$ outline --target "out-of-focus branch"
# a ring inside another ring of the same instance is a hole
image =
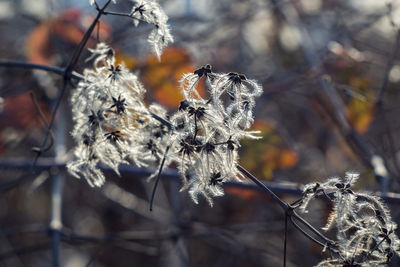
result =
[[[63,226],[62,217],[63,184],[64,174],[60,171],[52,177],[51,204],[50,217],[49,227],[52,240],[53,267],[57,267],[60,266],[60,240],[61,234],[60,232]],[[59,120],[56,126],[55,145],[55,162],[63,162],[66,154],[66,133],[67,135],[66,120]],[[65,103],[61,107],[61,116],[66,112],[66,108]],[[64,85],[65,87],[65,80]],[[47,129],[51,130],[50,128]]]
[[[88,29],[86,30],[85,34],[79,44],[65,69],[65,74],[63,75],[68,75],[75,67],[78,61],[80,56],[95,28],[102,15],[104,15],[105,10],[111,2],[111,0],[108,0],[101,9],[96,9],[99,11],[98,12],[95,18],[92,22]]]
[[[383,103],[383,98],[387,88],[389,80],[389,75],[394,63],[399,50],[400,44],[400,29],[398,29],[397,32],[395,42],[393,46],[391,54],[389,58],[385,69],[383,81],[381,87],[379,91],[378,97],[376,101],[376,105],[379,109]]]
[[[293,183],[262,182],[267,186],[276,194],[286,194],[300,196],[303,191],[303,185],[294,183]],[[29,170],[31,167],[31,161],[26,159],[12,159],[6,160],[0,160],[0,169],[17,170]],[[129,165],[120,165],[119,172],[126,175],[136,175],[146,177],[154,173],[154,170],[146,168],[141,168]],[[36,165],[36,170],[47,170],[51,168],[55,168],[61,170],[65,170],[66,163],[56,162],[50,158],[41,158]],[[364,192],[368,194],[377,196],[390,203],[400,203],[400,194],[398,193],[389,192],[384,194],[380,192]],[[223,184],[226,187],[231,187],[262,191],[262,189],[254,184],[234,182],[227,182]],[[14,181],[6,182],[0,185],[0,192],[10,188],[10,185],[17,186],[22,182],[29,179],[30,175],[27,175],[27,177],[23,179],[17,179]],[[180,175],[176,170],[167,168],[163,171],[162,176],[167,179],[179,179]],[[105,167],[101,167],[102,171],[112,171],[112,169]]]
[[[377,100],[376,100],[375,104],[377,111],[376,111],[378,116],[380,115],[382,119],[388,139],[390,148],[390,152],[393,164],[399,180],[400,179],[399,174],[400,176],[400,166],[397,160],[396,152],[397,153],[395,141],[390,124],[387,118],[386,112],[383,109],[383,98],[388,86],[390,71],[392,70],[395,60],[397,53],[398,55],[400,44],[400,29],[397,29],[397,32],[395,42],[393,46],[391,54],[389,59],[384,73],[384,77],[382,83]]]
[[[40,117],[43,124],[47,129],[48,125],[48,124],[44,115],[40,108],[35,96],[34,96],[33,92],[30,92],[30,94],[31,98],[36,110]],[[41,151],[44,152],[45,152],[49,150],[53,145],[54,141],[54,137],[52,131],[50,131],[50,142],[48,146]],[[35,151],[35,148],[32,149]],[[40,149],[39,150],[40,152]]]
[[[0,60],[0,65],[1,67],[12,68],[35,69],[40,70],[57,74],[63,76],[65,75],[65,69],[60,67],[37,64],[19,61]],[[78,80],[83,80],[83,77],[76,73],[72,72],[67,74],[68,77]]]
[[[34,160],[33,165],[34,167],[37,160],[41,155],[41,153],[46,143],[55,120],[57,113],[59,107],[63,99],[63,97],[67,88],[67,85],[71,78],[70,75],[77,64],[80,56],[82,52],[94,30],[97,24],[104,12],[107,7],[111,2],[111,0],[108,0],[102,8],[98,10],[98,14],[92,22],[88,29],[85,33],[77,48],[75,50],[68,64],[65,68],[62,75],[63,77],[63,84],[61,89],[55,101],[55,103],[51,117],[46,131],[45,136]]]
[[[0,261],[2,261],[6,259],[11,257],[15,257],[15,255],[21,255],[26,254],[33,253],[38,251],[47,250],[51,248],[51,243],[47,242],[43,243],[41,243],[30,246],[27,246],[19,248],[13,249],[9,251],[4,252],[0,254]]]
[[[156,211],[157,212],[149,212],[148,208],[149,206],[149,202],[127,191],[115,184],[111,182],[107,182],[104,186],[101,191],[104,196],[108,199],[118,204],[123,207],[132,211],[146,218],[165,224],[169,222],[171,215],[169,211],[159,206],[154,206]]]
[[[373,151],[364,138],[354,130],[347,120],[344,114],[344,106],[343,102],[338,95],[332,84],[323,77],[318,80],[319,85],[323,88],[326,95],[333,106],[334,112],[328,112],[339,129],[345,140],[365,165],[373,171],[377,180],[381,182],[381,191],[387,191],[387,186],[389,177],[387,167],[388,165],[385,158],[376,151]],[[277,10],[288,24],[299,31],[300,35],[298,42],[306,61],[310,68],[320,70],[322,66],[312,39],[307,28],[303,23],[295,7],[292,2],[284,3],[275,0],[271,0]],[[373,160],[377,158],[383,162],[378,168]],[[324,104],[321,105],[326,108]],[[379,171],[383,169],[385,171]]]
[[[261,188],[277,202],[285,212],[285,216],[290,217],[291,221],[300,232],[304,234],[307,238],[316,243],[324,247],[327,246],[331,252],[337,253],[337,250],[331,246],[335,243],[328,238],[310,224],[296,213],[293,208],[282,200],[269,188],[263,183],[245,169],[239,165],[237,167],[240,172],[241,172],[258,186]],[[302,224],[311,232],[323,240],[323,242],[319,241],[308,233],[293,221],[293,217]]]

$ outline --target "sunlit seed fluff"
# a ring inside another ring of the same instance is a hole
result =
[[[336,178],[331,178],[323,183],[312,183],[304,187],[303,202],[300,206],[301,209],[305,210],[310,200],[319,195],[324,195],[332,200],[333,207],[324,230],[329,230],[334,229],[336,233],[336,243],[340,254],[332,256],[332,258],[319,262],[318,266],[382,266],[389,262],[392,256],[395,254],[399,255],[400,242],[394,231],[398,226],[392,221],[388,209],[384,206],[379,198],[370,195],[353,192],[352,186],[359,178],[359,174],[352,172],[347,172],[344,179]]]
[[[230,74],[220,74],[212,72],[211,66],[207,65],[190,74],[185,74],[181,80],[181,90],[184,98],[180,104],[177,112],[171,116],[170,122],[176,127],[171,136],[170,153],[167,155],[169,162],[175,162],[182,176],[183,186],[181,190],[188,190],[189,194],[196,204],[199,200],[199,196],[203,197],[212,205],[212,198],[223,195],[222,183],[228,181],[242,178],[236,167],[241,138],[254,137],[255,132],[245,131],[252,124],[252,116],[247,115],[252,112],[254,104],[247,106],[236,104],[236,109],[229,109],[233,102],[226,92],[229,84],[215,82]],[[254,92],[262,89],[257,84],[257,88],[243,87],[243,90],[234,90],[230,96],[242,95],[236,98],[239,104],[244,98],[253,104],[259,93]],[[204,79],[209,90],[208,99],[204,99],[197,90],[198,81]]]
[[[91,50],[95,55],[93,69],[84,69],[84,80],[79,83],[71,98],[73,118],[75,124],[72,135],[77,145],[74,153],[75,159],[67,165],[71,175],[85,177],[91,186],[101,186],[104,182],[104,176],[99,169],[99,164],[110,167],[118,174],[118,165],[134,161],[139,165],[142,163],[136,155],[138,151],[134,145],[141,129],[151,120],[148,110],[143,101],[144,89],[135,75],[128,71],[123,64],[117,65],[111,49],[101,42],[96,48]]]
[[[143,21],[148,23],[154,25],[154,28],[149,35],[148,40],[152,47],[154,52],[159,60],[163,50],[168,44],[173,42],[173,38],[170,32],[169,27],[167,23],[169,19],[161,7],[156,1],[152,0],[133,0],[134,4],[131,13],[131,17],[134,18],[134,22],[135,26],[138,26],[139,22]]]

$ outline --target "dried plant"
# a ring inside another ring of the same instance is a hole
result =
[[[183,177],[181,190],[187,190],[194,202],[198,203],[199,196],[203,196],[212,207],[214,197],[224,196],[223,183],[232,180],[243,181],[247,175],[237,167],[240,142],[243,138],[257,139],[257,132],[248,130],[253,122],[253,111],[256,98],[262,94],[262,88],[256,81],[248,79],[245,75],[232,72],[228,73],[215,73],[210,65],[203,66],[192,73],[184,74],[180,82],[183,99],[174,114],[168,115],[165,109],[155,103],[147,107],[143,100],[145,90],[137,77],[122,65],[116,65],[113,50],[105,44],[99,43],[96,49],[92,49],[93,69],[84,69],[84,78],[73,93],[71,101],[75,124],[72,134],[77,144],[75,151],[76,159],[68,164],[68,170],[76,177],[84,176],[91,186],[101,186],[105,181],[104,175],[99,168],[99,163],[108,166],[118,173],[118,165],[134,163],[139,166],[157,166],[158,172],[154,173],[150,178],[160,174],[164,166],[175,165]],[[286,212],[296,208],[306,213],[310,201],[321,195],[328,197],[333,203],[333,208],[326,225],[322,230],[336,230],[337,241],[328,241],[325,247],[335,252],[332,257],[319,263],[318,266],[376,266],[388,263],[394,254],[399,254],[399,241],[394,232],[397,226],[392,220],[389,212],[377,197],[353,192],[351,188],[359,177],[358,173],[349,173],[343,178],[331,178],[323,183],[312,183],[305,185],[302,199],[293,208],[287,204],[282,204]],[[168,29],[166,16],[159,5],[152,1],[137,1],[132,8],[131,16],[136,26],[140,20],[156,26],[148,38],[158,58],[166,45],[173,40]],[[203,80],[207,89],[207,96],[202,96],[196,88]]]
[[[389,263],[395,254],[400,255],[400,242],[395,233],[397,226],[393,221],[388,210],[379,198],[353,191],[353,186],[359,178],[359,173],[348,172],[343,179],[336,177],[321,183],[315,182],[305,185],[302,198],[291,205],[283,201],[266,186],[239,165],[239,149],[243,138],[258,139],[258,132],[249,130],[254,120],[253,112],[257,98],[264,92],[258,82],[236,72],[224,73],[215,72],[210,65],[203,66],[191,73],[184,74],[180,82],[182,100],[174,113],[168,114],[167,110],[155,102],[149,105],[144,102],[145,89],[138,77],[122,64],[117,64],[114,51],[109,44],[99,43],[95,49],[88,49],[92,53],[86,61],[93,61],[92,67],[84,69],[82,76],[76,76],[81,80],[71,94],[71,100],[74,128],[71,133],[75,141],[74,158],[66,165],[69,173],[78,178],[84,177],[89,185],[100,187],[107,181],[101,167],[107,166],[119,174],[119,165],[124,164],[133,164],[158,170],[149,179],[157,177],[152,197],[164,166],[177,166],[182,182],[181,191],[187,191],[196,204],[202,196],[212,206],[214,197],[224,196],[223,184],[233,180],[242,182],[249,178],[273,198],[285,212],[286,223],[289,217],[295,227],[306,236],[331,252],[331,256],[316,266],[381,266]],[[112,15],[129,17],[137,27],[140,22],[151,24],[154,28],[148,37],[148,41],[159,60],[163,49],[174,40],[167,25],[168,18],[159,4],[152,0],[134,0],[130,13],[126,14],[105,11],[108,5],[118,1],[110,0],[101,9],[94,0],[89,0],[91,5],[95,4],[99,13],[83,39],[66,70],[48,69],[64,76],[63,92],[66,87],[66,81],[72,77],[72,71],[85,45],[101,15]],[[330,200],[333,206],[326,225],[319,231],[297,214],[296,209],[306,213],[310,202],[321,195]],[[336,240],[330,240],[321,231],[336,231]],[[198,91],[199,83],[204,83],[207,89],[204,95]],[[54,112],[43,144],[45,144],[54,120]],[[43,152],[43,145],[37,152]],[[310,236],[305,229],[314,234]]]
[[[299,209],[306,213],[309,201],[318,196],[324,195],[331,200],[333,207],[328,219],[327,223],[323,230],[335,230],[337,239],[335,243],[339,252],[337,256],[323,261],[317,266],[380,266],[389,263],[394,254],[400,255],[400,241],[394,232],[398,226],[392,220],[389,210],[386,208],[379,198],[365,194],[354,192],[351,188],[359,178],[359,174],[348,172],[343,180],[337,177],[328,179],[325,183],[312,183],[305,186],[302,200],[299,204]]]

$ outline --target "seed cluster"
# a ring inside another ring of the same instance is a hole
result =
[[[240,179],[240,175],[236,168],[238,157],[238,149],[242,138],[256,138],[256,132],[247,130],[253,122],[254,99],[262,93],[261,87],[255,82],[235,73],[214,73],[210,65],[200,68],[193,73],[185,74],[181,81],[182,100],[176,112],[169,117],[161,106],[154,104],[147,106],[143,100],[145,90],[135,75],[125,68],[123,64],[116,64],[113,50],[102,43],[92,50],[93,68],[84,70],[84,80],[80,82],[71,99],[75,127],[72,134],[77,144],[75,151],[75,159],[68,164],[69,172],[77,177],[85,177],[91,186],[101,186],[106,179],[98,166],[103,165],[110,167],[118,173],[118,165],[133,163],[139,166],[152,166],[160,169],[162,164],[167,166],[173,163],[177,166],[182,176],[183,185],[181,190],[187,190],[197,204],[199,195],[203,195],[212,206],[212,197],[223,196],[222,183],[229,180]],[[208,98],[201,97],[196,87],[203,79],[208,89]]]
[[[328,179],[325,183],[312,183],[305,186],[303,193],[303,197],[299,207],[301,210],[306,211],[310,201],[316,197],[322,195],[326,196],[333,203],[333,209],[329,216],[327,224],[323,229],[327,231],[336,227],[337,245],[339,252],[339,256],[322,261],[318,266],[383,266],[388,263],[395,254],[399,255],[400,241],[394,232],[398,226],[393,221],[388,210],[383,204],[379,198],[370,195],[359,193],[355,193],[351,188],[358,179],[360,174],[348,172],[343,180],[337,177]]]

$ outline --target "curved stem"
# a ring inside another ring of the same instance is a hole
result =
[[[104,5],[102,9],[98,10],[98,14],[97,15],[83,37],[69,62],[63,73],[64,78],[62,88],[57,98],[54,109],[52,113],[50,121],[46,131],[45,137],[43,141],[39,151],[34,159],[33,166],[35,166],[38,158],[39,158],[48,138],[52,127],[54,123],[57,112],[67,87],[67,83],[70,79],[70,75],[75,67],[82,52],[98,22],[100,18],[104,11],[111,2],[111,0],[108,0],[106,4]]]
[[[285,212],[285,216],[290,217],[292,223],[294,223],[293,218],[297,219],[301,223],[313,233],[320,238],[325,242],[325,244],[321,242],[317,240],[304,231],[300,226],[296,224],[296,228],[300,229],[303,234],[310,239],[323,246],[326,244],[333,244],[333,241],[332,241],[321,233],[321,232],[316,229],[309,223],[295,212],[291,206],[282,200],[270,189],[268,187],[240,165],[237,165],[238,170],[245,175],[257,185],[261,188],[273,198],[281,207]],[[328,248],[331,249],[331,247]]]
[[[323,247],[325,247],[325,244],[324,244],[310,235],[306,232],[294,221],[292,217],[290,217],[290,220],[292,224],[293,224],[295,228],[299,230],[304,235],[312,241],[318,244]]]
[[[290,206],[282,200],[271,190],[263,183],[260,181],[254,176],[240,165],[237,165],[237,169],[251,180],[257,185],[270,195],[282,208],[285,212],[289,210]]]
[[[166,150],[164,154],[164,156],[160,165],[159,172],[158,170],[158,175],[155,182],[152,193],[150,202],[150,206],[149,208],[151,212],[153,208],[153,202],[155,195],[156,190],[158,185],[159,179],[160,179],[162,170],[167,156],[167,154],[169,150],[170,146],[167,146]]]
[[[57,100],[55,104],[54,110],[50,119],[50,121],[47,128],[45,136],[40,147],[37,151],[37,153],[32,166],[35,167],[38,159],[41,155],[44,149],[51,132],[51,129],[54,123],[56,117],[57,111],[60,105],[64,94],[66,90],[67,84],[67,82],[65,78],[63,82],[62,88],[57,98]]]
[[[291,221],[295,226],[298,229],[307,237],[318,244],[324,247],[328,244],[329,245],[335,243],[325,236],[304,219],[295,212],[292,207],[277,196],[270,188],[260,181],[253,175],[240,165],[236,165],[237,169],[262,189],[276,201],[281,207],[284,211],[286,216],[290,217]],[[293,220],[294,217],[297,220],[317,236],[322,239],[325,243],[320,242],[306,232],[297,224]],[[172,124],[153,113],[150,113],[154,118],[171,129],[174,129]],[[334,252],[337,251],[329,246],[328,248]],[[158,177],[155,186],[156,186],[158,182]],[[155,192],[153,189],[153,196]],[[161,166],[163,166],[163,162]]]
[[[43,123],[46,128],[48,127],[48,124],[44,115],[40,108],[38,103],[33,93],[34,92],[30,92],[30,95],[33,103]],[[54,143],[54,137],[52,131],[50,131],[50,142],[46,147],[42,149],[38,148],[32,148],[35,152],[40,153],[48,151],[53,145]]]
[[[132,14],[125,13],[115,12],[106,11],[108,12],[103,12],[104,15],[112,15],[117,16],[128,17],[132,19],[137,20],[141,22],[148,23],[147,21],[134,17],[131,16],[134,14],[130,13]]]
[[[108,0],[106,4],[100,9],[99,8],[98,13],[97,15],[86,32],[84,36],[79,44],[78,48],[75,51],[65,70],[65,74],[67,74],[72,71],[74,67],[75,67],[80,56],[92,33],[96,26],[100,18],[104,13],[104,11],[111,2],[111,0]]]
[[[320,238],[326,243],[333,244],[334,242],[328,238],[319,231],[316,229],[308,222],[300,216],[293,210],[291,214],[290,215],[291,218],[295,218],[297,220],[305,226],[312,232]]]
[[[35,69],[41,70],[57,74],[63,76],[65,75],[65,69],[59,67],[53,66],[44,65],[18,61],[2,60],[0,60],[0,66],[5,67],[14,68]],[[69,77],[78,80],[83,80],[83,77],[77,74],[71,73],[70,72]]]

